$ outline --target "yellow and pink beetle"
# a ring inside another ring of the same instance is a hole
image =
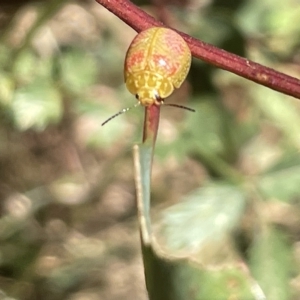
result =
[[[191,52],[188,46],[182,37],[177,33],[169,28],[159,27],[152,27],[141,32],[134,38],[127,51],[124,66],[124,78],[126,86],[130,93],[136,96],[139,104],[147,107],[153,105],[160,105],[164,103],[164,99],[172,94],[175,88],[179,88],[187,76],[191,63]],[[109,121],[119,115],[129,110],[131,108],[125,108],[102,123],[103,126]],[[191,111],[195,110],[186,107],[174,104],[167,105],[183,108]]]
[[[191,63],[191,53],[189,47],[181,36],[171,29],[160,27],[153,27],[139,33],[134,39],[128,49],[125,60],[124,73],[124,77],[127,89],[136,96],[141,105],[148,106],[153,104],[158,105],[162,104],[165,98],[172,94],[175,88],[179,88],[185,79],[189,70]]]

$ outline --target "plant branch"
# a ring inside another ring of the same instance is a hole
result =
[[[206,62],[255,82],[287,95],[300,99],[300,80],[290,76],[236,55],[196,39],[184,33],[177,32],[181,34],[188,44],[194,57],[201,59]],[[100,4],[110,11],[135,30],[139,32],[153,26],[165,26],[164,24],[158,21],[133,4],[128,0],[95,0]]]

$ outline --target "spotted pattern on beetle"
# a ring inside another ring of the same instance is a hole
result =
[[[160,105],[167,96],[171,95],[175,88],[179,88],[187,76],[191,62],[191,53],[189,47],[181,36],[171,29],[159,27],[153,27],[139,33],[134,39],[128,49],[125,60],[124,73],[125,82],[128,89],[132,94],[136,95],[140,103],[145,106],[154,105],[152,104]]]

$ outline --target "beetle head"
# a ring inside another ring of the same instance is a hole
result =
[[[141,105],[146,106],[155,105],[159,105],[163,104],[163,100],[159,95],[156,89],[151,89],[148,87],[143,87],[139,89],[136,95],[137,100],[139,101]]]

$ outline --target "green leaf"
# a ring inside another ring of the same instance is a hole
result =
[[[134,147],[135,174],[137,193],[137,204],[147,290],[150,300],[175,300],[228,299],[232,298],[241,299],[265,299],[256,297],[254,290],[255,281],[249,277],[249,274],[240,268],[240,259],[235,249],[231,234],[238,224],[243,213],[247,195],[237,186],[224,183],[215,184],[201,188],[193,193],[184,201],[164,210],[155,216],[155,224],[151,224],[150,207],[150,184],[153,147],[144,143],[143,145]],[[217,265],[217,270],[209,267]]]
[[[246,199],[244,192],[237,186],[226,184],[216,184],[200,188],[195,191],[183,201],[163,211],[159,222],[161,222],[159,234],[169,250],[173,252],[187,253],[197,251],[203,247],[208,243],[218,242],[228,235],[231,231],[238,223],[244,211],[244,207]]]
[[[201,284],[201,298],[198,299],[211,299],[215,300],[234,299],[239,299],[248,300],[252,299],[261,300],[266,298],[260,298],[256,297],[255,293],[252,294],[249,286],[251,286],[249,278],[247,278],[241,269],[237,268],[230,268],[226,269],[222,269],[213,271],[209,271],[203,272],[199,281]]]
[[[221,112],[216,104],[216,101],[208,98],[207,100],[203,100],[195,107],[196,113],[190,116],[187,121],[187,126],[190,131],[190,139],[192,139],[190,145],[192,149],[200,149],[204,151],[213,152],[221,152],[224,148],[223,142],[221,134],[222,124]]]
[[[1,81],[0,88],[0,104],[4,106],[8,106],[10,104],[13,97],[14,89],[14,82],[12,78],[12,77],[5,73],[0,71],[0,83]]]
[[[192,106],[196,111],[196,113],[187,113],[184,122],[184,128],[180,137],[175,139],[171,142],[167,139],[164,141],[160,139],[156,149],[156,155],[162,158],[169,157],[170,153],[178,156],[176,157],[184,157],[189,153],[201,154],[205,153],[214,154],[219,154],[223,152],[225,147],[223,142],[222,129],[222,119],[221,112],[216,104],[215,98],[207,97],[197,104]]]
[[[255,0],[246,2],[242,8],[237,15],[237,20],[240,27],[243,30],[247,33],[257,34],[261,34],[263,33],[271,35],[282,34],[291,35],[299,33],[299,26],[297,26],[297,21],[300,15],[300,11],[299,6],[295,4],[293,0],[288,0],[283,2],[279,0],[266,0],[264,1]],[[282,35],[281,38],[285,38]]]
[[[85,52],[77,50],[73,50],[63,54],[62,58],[60,61],[62,80],[67,87],[71,90],[75,92],[81,92],[85,88],[96,82],[98,70],[97,69],[97,64],[95,58],[89,55]]]
[[[299,113],[295,101],[282,94],[273,91],[261,86],[257,86],[252,89],[253,97],[255,100],[256,104],[267,117],[273,122],[275,126],[279,128],[290,142],[298,148],[300,144],[300,122]]]
[[[262,176],[258,178],[258,186],[260,190],[263,194],[265,198],[270,199],[275,199],[287,202],[293,202],[295,198],[300,196],[300,192],[299,188],[300,184],[300,164],[282,169]]]
[[[14,73],[15,79],[19,82],[27,84],[32,83],[36,80],[40,80],[42,77],[46,80],[51,80],[52,72],[52,66],[53,62],[51,58],[47,58],[41,59],[34,54],[33,52],[28,49],[26,49],[18,55],[14,64]]]
[[[150,200],[151,184],[152,162],[154,148],[153,144],[144,143],[144,144],[134,147],[134,162],[136,183],[137,195],[137,205],[139,220],[139,227],[140,227],[142,243],[149,243],[149,238],[152,233],[151,223],[150,208],[151,205]]]
[[[124,145],[129,145],[132,141],[132,134],[131,130],[128,130],[128,124],[125,115],[113,120],[104,126],[101,125],[105,120],[116,113],[120,108],[113,105],[109,105],[105,103],[99,103],[98,99],[85,99],[83,96],[79,101],[75,101],[74,105],[75,109],[79,116],[80,131],[79,135],[82,137],[82,141],[89,146],[94,147],[107,149],[117,143],[121,146],[120,141],[124,141]],[[109,103],[110,98],[106,99]]]
[[[265,230],[257,235],[253,246],[250,253],[251,268],[255,278],[257,279],[266,295],[266,299],[279,300],[286,300],[291,299],[290,276],[292,269],[291,259],[292,255],[291,249],[286,237],[279,230],[270,228],[265,228]]]
[[[16,91],[13,100],[11,108],[15,124],[21,130],[26,130],[30,128],[38,130],[42,130],[51,123],[55,123],[60,120],[62,113],[62,106],[60,93],[57,90],[48,80],[39,79],[30,84],[21,88]]]

